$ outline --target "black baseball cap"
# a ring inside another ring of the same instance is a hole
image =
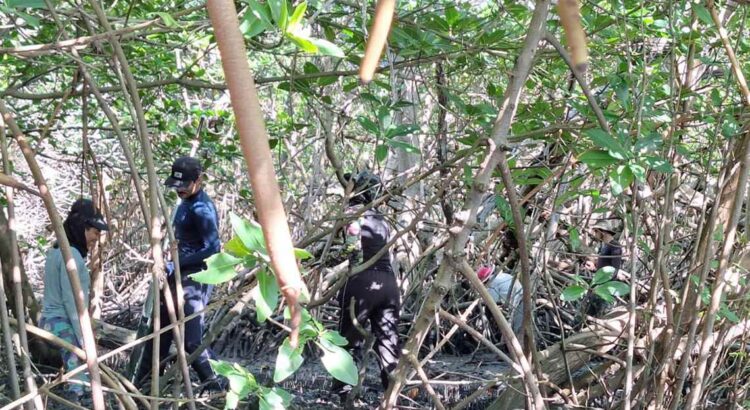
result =
[[[201,175],[203,170],[199,160],[195,158],[187,156],[183,156],[175,160],[172,166],[171,175],[165,180],[165,185],[170,188],[185,188],[192,182],[198,179]]]
[[[97,229],[101,231],[108,231],[108,226],[103,216],[95,206],[92,200],[85,198],[80,198],[74,202],[71,208],[71,214],[76,214],[89,226]]]

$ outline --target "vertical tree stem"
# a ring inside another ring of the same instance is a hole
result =
[[[12,397],[14,400],[20,398],[20,391],[16,367],[15,358],[10,328],[8,320],[8,302],[6,297],[5,282],[3,275],[2,267],[0,265],[0,320],[2,327],[3,336],[7,359]],[[0,114],[0,144],[2,144],[2,153],[4,173],[8,173],[7,167],[8,163],[7,159],[7,145],[4,122]],[[10,207],[11,202],[9,200],[8,211],[9,230],[14,231],[10,225],[11,217]],[[6,199],[10,193],[12,193],[12,188],[8,187],[6,190]],[[11,246],[11,252],[15,252],[15,247]]]

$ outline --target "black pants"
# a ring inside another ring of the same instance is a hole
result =
[[[368,321],[374,338],[374,349],[378,358],[381,371],[381,380],[383,387],[387,388],[389,381],[389,375],[396,367],[400,354],[398,328],[400,305],[398,287],[394,273],[388,271],[366,270],[349,279],[347,283],[337,297],[342,310],[340,321],[340,332],[349,342],[347,347],[350,351],[362,349],[364,342],[364,337],[354,325],[350,312],[350,304],[354,298],[356,318],[359,324],[365,328]]]
[[[195,272],[188,271],[181,274],[184,299],[184,317],[189,316],[204,309],[208,303],[213,289],[212,285],[198,283],[189,278],[188,275]],[[188,356],[201,345],[204,328],[204,316],[202,312],[200,315],[186,322],[184,326],[184,348]],[[200,355],[191,365],[202,382],[214,376],[214,372],[210,366],[208,359],[214,357],[208,348],[200,353]],[[140,380],[149,372],[153,351],[153,344],[149,340],[144,349],[143,358],[135,380]],[[160,360],[164,360],[168,355],[173,339],[173,330],[161,334],[160,338],[159,353]],[[165,295],[162,291],[160,301],[160,326],[164,327],[171,324],[165,299]],[[171,274],[168,278],[168,283],[172,296],[174,309],[177,309],[175,277]]]

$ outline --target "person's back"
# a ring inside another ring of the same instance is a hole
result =
[[[61,251],[57,245],[49,249],[46,255],[44,275],[44,289],[41,316],[46,317],[78,317],[74,297]],[[76,263],[79,279],[84,295],[84,301],[87,305],[90,285],[90,276],[84,260],[75,247],[71,247],[71,252]],[[76,330],[76,336],[82,344],[82,339],[79,320],[75,320],[71,324]]]
[[[369,209],[363,214],[361,226],[362,263],[366,262],[376,255],[387,245],[390,233],[390,230],[383,214],[378,211],[373,209]],[[367,269],[391,272],[392,270],[390,252],[385,252]]]
[[[364,327],[369,323],[374,339],[374,348],[379,361],[382,387],[387,389],[389,374],[395,369],[400,355],[398,327],[400,311],[400,297],[398,284],[391,265],[390,252],[386,248],[390,235],[390,229],[384,215],[375,208],[370,208],[362,213],[360,217],[350,222],[346,228],[346,241],[350,255],[350,271],[354,271],[381,252],[373,264],[360,272],[351,275],[337,297],[341,310],[339,331],[348,341],[347,349],[357,351],[363,346],[364,338],[354,324],[354,319]],[[376,198],[379,191],[380,179],[366,171],[359,174],[354,182],[354,194],[350,200],[349,213],[356,213],[363,206],[369,206]],[[344,396],[348,390],[338,379],[333,386],[333,390]],[[352,302],[355,317],[351,316]]]

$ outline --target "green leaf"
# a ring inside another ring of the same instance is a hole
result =
[[[313,255],[305,249],[295,248],[294,250],[295,258],[303,260],[308,259],[313,257]]]
[[[243,16],[240,26],[240,31],[243,33],[244,37],[250,39],[262,33],[270,27],[270,24],[266,23],[263,19],[258,16],[254,10],[248,9],[246,13]]]
[[[237,408],[239,404],[240,398],[238,394],[230,390],[226,395],[226,400],[224,409],[227,410],[232,410]]]
[[[234,370],[231,364],[227,362],[221,360],[217,360],[209,359],[209,363],[214,372],[225,377],[234,372]]]
[[[284,380],[293,374],[302,364],[304,360],[302,355],[303,345],[301,344],[295,349],[292,348],[290,344],[290,339],[287,337],[280,347],[277,355],[274,376],[274,382],[278,383]]]
[[[619,162],[619,160],[611,156],[608,151],[600,150],[589,150],[586,151],[578,157],[578,160],[584,163],[591,168],[595,169],[604,167],[615,164]]]
[[[288,25],[287,25],[289,20],[288,15],[288,5],[286,0],[281,0],[281,7],[279,19],[277,22],[282,33],[288,33]]]
[[[322,333],[321,337],[325,339],[338,346],[346,346],[348,343],[347,339],[342,336],[338,331],[328,330]]]
[[[718,315],[719,317],[723,317],[730,321],[731,322],[735,323],[739,323],[740,319],[735,312],[731,310],[725,302],[722,302],[719,310]]]
[[[380,125],[380,129],[385,130],[391,128],[393,118],[392,111],[388,106],[382,106],[378,108],[377,117]]]
[[[266,254],[265,245],[265,241],[261,227],[254,223],[249,222],[241,218],[234,213],[230,213],[230,220],[234,232],[248,250],[260,252]]]
[[[594,291],[601,296],[600,292],[604,292],[609,295],[616,296],[624,296],[628,294],[630,290],[630,288],[628,284],[618,281],[610,281],[596,287]],[[601,289],[601,291],[597,293],[597,289]]]
[[[624,165],[620,165],[609,173],[609,178],[613,194],[617,196],[623,193],[625,189],[629,187],[633,181],[634,177],[632,172],[629,167]]]
[[[269,6],[275,1],[271,0],[266,3],[260,3],[256,0],[246,0],[254,17],[261,20],[265,23],[267,27],[272,27],[272,16],[269,10]]]
[[[609,293],[608,289],[603,286],[598,286],[593,289],[594,293],[608,303],[611,303],[615,301],[614,297]]]
[[[385,136],[388,138],[390,138],[409,135],[414,133],[420,131],[420,127],[416,125],[412,124],[408,124],[404,125],[401,125],[388,129]]]
[[[599,129],[594,129],[584,132],[597,146],[607,150],[612,157],[616,159],[623,160],[627,158],[629,154],[619,141],[603,130]]]
[[[279,294],[278,286],[274,277],[266,269],[262,269],[257,272],[258,285],[254,290],[254,296],[256,303],[256,310],[257,320],[261,323],[265,322],[268,317],[272,315],[277,306]]]
[[[287,31],[294,31],[301,21],[304,16],[305,12],[307,8],[307,2],[303,1],[295,7],[292,15],[289,19],[287,25]]]
[[[646,175],[646,171],[644,167],[638,164],[634,164],[632,163],[628,165],[630,169],[635,178],[640,182],[645,182]]]
[[[585,287],[578,285],[573,285],[565,288],[561,295],[561,300],[566,301],[574,301],[582,298],[586,291]]]
[[[155,14],[159,16],[165,26],[170,27],[176,27],[179,25],[178,24],[171,15],[165,12],[156,12]]]
[[[344,349],[336,345],[324,338],[320,338],[318,345],[323,351],[322,362],[327,371],[336,379],[351,385],[356,385],[358,381],[358,373],[357,368],[351,355]]]
[[[700,20],[707,25],[712,28],[715,26],[714,22],[708,9],[700,4],[693,3],[691,4]]]
[[[292,397],[288,392],[278,387],[268,388],[262,387],[259,399],[259,410],[285,410],[291,403]]]
[[[392,147],[398,149],[400,149],[412,154],[419,154],[421,153],[419,149],[413,145],[402,141],[391,139],[386,139],[386,143]]]
[[[6,0],[6,5],[17,9],[24,9],[28,8],[39,9],[47,9],[45,2],[42,0]]]
[[[670,174],[673,172],[673,168],[671,164],[665,159],[659,157],[653,156],[648,156],[644,158],[644,162],[648,167],[657,172],[665,173]]]
[[[282,3],[284,8],[286,7],[286,0],[268,0],[268,3],[273,21],[281,28],[281,15]],[[286,21],[283,22],[286,23]]]
[[[224,246],[224,251],[235,257],[242,258],[251,254],[250,250],[247,248],[238,236],[233,236]]]
[[[375,153],[376,161],[381,162],[387,157],[388,153],[388,146],[384,144],[381,144],[376,147]]]
[[[574,227],[572,227],[568,229],[571,250],[575,252],[580,249],[581,244],[580,235],[578,229]]]
[[[325,39],[311,37],[307,39],[314,45],[318,48],[318,53],[324,55],[336,57],[341,58],[345,58],[345,54],[342,49],[333,43]]]
[[[615,268],[611,266],[607,266],[600,269],[596,272],[593,281],[593,285],[598,285],[606,282],[611,280],[615,273]]]
[[[363,116],[359,116],[358,118],[357,116],[357,122],[367,131],[375,135],[380,135],[380,129],[378,125],[374,122],[368,118]]]
[[[453,27],[461,18],[461,16],[453,4],[451,4],[445,7],[445,19],[449,27]]]
[[[221,252],[206,259],[207,269],[193,274],[187,275],[192,279],[197,282],[206,284],[215,285],[223,283],[233,279],[236,275],[235,266],[241,262],[242,260],[227,253]]]
[[[304,51],[310,53],[318,53],[318,47],[309,40],[311,39],[288,32],[284,35],[288,38],[299,48]]]

